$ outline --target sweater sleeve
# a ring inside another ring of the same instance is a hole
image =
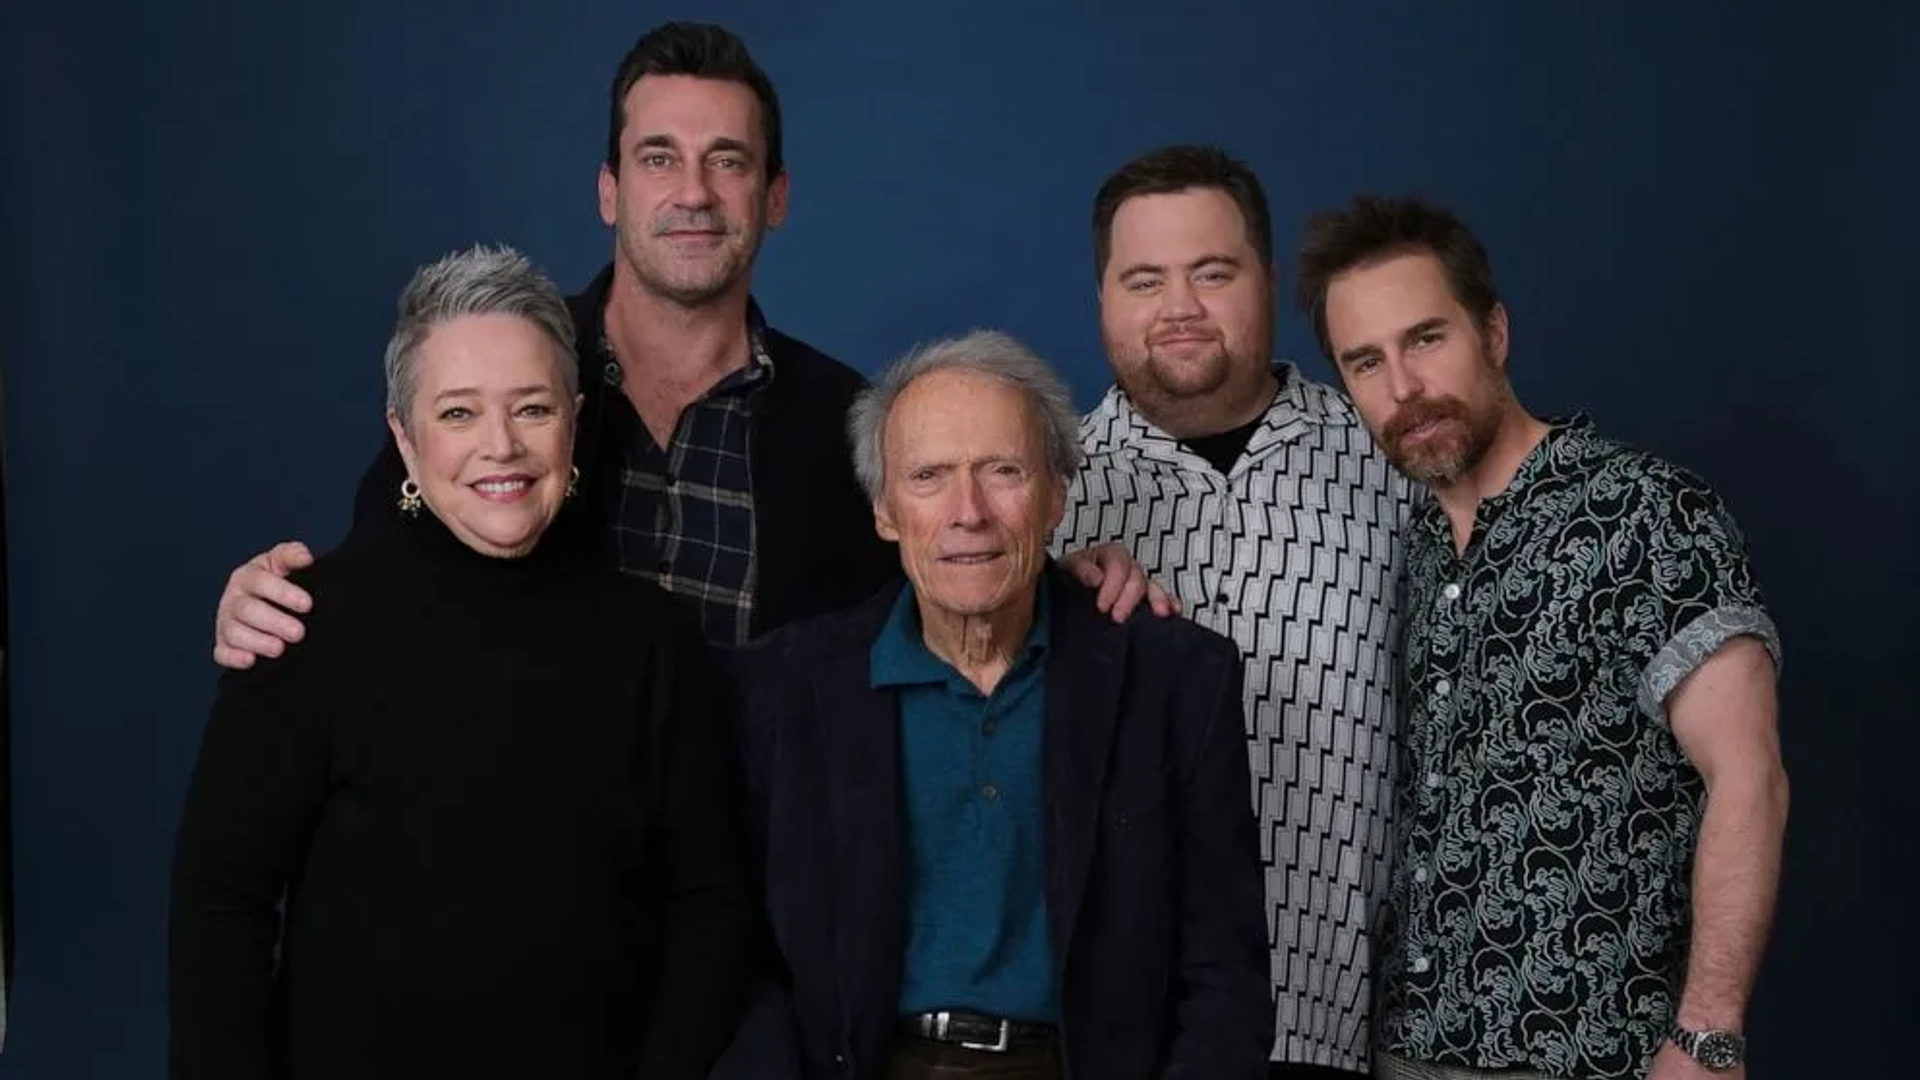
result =
[[[654,695],[661,797],[656,846],[664,861],[660,967],[641,1074],[649,1078],[702,1080],[734,1034],[752,973],[758,921],[742,871],[737,831],[737,768],[715,663],[689,622],[657,672],[661,684]]]
[[[260,1080],[272,1074],[275,1055],[271,1016],[283,896],[303,857],[326,796],[330,749],[323,719],[306,707],[296,663],[309,657],[262,662],[257,669],[224,674],[192,774],[175,843],[169,919],[170,1061],[174,1080]]]

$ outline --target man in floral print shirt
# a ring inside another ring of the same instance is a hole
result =
[[[1405,532],[1404,667],[1399,686],[1407,723],[1398,780],[1400,823],[1378,978],[1376,1075],[1387,1077],[1743,1077],[1743,1015],[1773,911],[1788,792],[1777,740],[1775,680],[1781,650],[1734,521],[1709,486],[1675,465],[1599,436],[1584,415],[1538,420],[1516,401],[1508,380],[1509,326],[1484,249],[1454,214],[1417,200],[1366,197],[1311,222],[1300,253],[1299,299],[1376,442],[1398,469],[1430,490]]]

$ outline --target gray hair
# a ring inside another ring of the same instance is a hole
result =
[[[1054,479],[1071,482],[1083,460],[1078,435],[1079,419],[1066,386],[1052,368],[1016,339],[1000,331],[976,330],[962,336],[920,345],[886,369],[873,384],[859,393],[849,412],[847,425],[856,475],[870,499],[878,499],[884,487],[885,471],[883,448],[885,427],[891,409],[908,386],[922,376],[941,369],[955,369],[995,378],[1024,393],[1042,427],[1047,466]]]
[[[384,362],[388,407],[406,427],[419,382],[418,351],[436,326],[462,316],[493,314],[515,315],[533,322],[559,347],[561,374],[569,409],[578,389],[578,363],[572,319],[558,288],[512,247],[476,245],[418,269],[402,293],[398,305],[398,319],[386,349]]]

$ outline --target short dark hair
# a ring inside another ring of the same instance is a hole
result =
[[[1329,360],[1336,360],[1327,330],[1326,307],[1331,280],[1349,271],[1404,254],[1430,254],[1441,264],[1452,294],[1483,330],[1500,300],[1489,258],[1481,242],[1456,213],[1419,197],[1360,194],[1344,209],[1317,212],[1308,222],[1298,255],[1297,304],[1310,320],[1320,346]]]
[[[1102,279],[1111,253],[1111,225],[1120,205],[1132,198],[1146,195],[1179,193],[1192,189],[1218,189],[1229,195],[1238,206],[1244,221],[1248,240],[1266,268],[1271,269],[1273,253],[1271,218],[1265,193],[1252,168],[1217,147],[1190,145],[1174,145],[1150,151],[1128,161],[1102,183],[1094,200],[1092,227],[1096,279]]]
[[[607,158],[607,168],[618,174],[621,155],[620,138],[625,126],[625,99],[634,84],[647,75],[680,75],[740,83],[750,88],[759,102],[763,137],[766,147],[766,176],[773,179],[784,171],[781,114],[777,96],[770,79],[754,60],[740,37],[718,25],[688,22],[667,22],[648,31],[634,45],[620,63],[612,83]]]

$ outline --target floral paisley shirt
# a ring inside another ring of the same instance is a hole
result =
[[[1679,467],[1596,435],[1587,417],[1557,419],[1504,492],[1481,502],[1465,552],[1457,553],[1446,516],[1429,496],[1416,508],[1406,534],[1405,645],[1400,695],[1407,721],[1399,778],[1398,833],[1380,965],[1380,1048],[1417,1060],[1486,1069],[1522,1066],[1561,1076],[1638,1077],[1669,1031],[1684,977],[1690,922],[1690,875],[1705,789],[1666,725],[1666,696],[1716,649],[1736,635],[1753,635],[1779,660],[1779,644],[1734,522],[1711,488]]]

